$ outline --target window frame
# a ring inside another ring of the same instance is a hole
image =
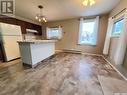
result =
[[[62,33],[62,28],[60,27],[50,27],[52,28],[47,27],[46,36],[47,39],[57,39],[58,40],[62,38]],[[59,30],[57,31],[61,32],[60,34],[61,34],[60,36],[56,37],[54,36],[50,37],[48,36],[48,32],[52,31],[53,30]]]
[[[123,15],[119,17],[114,20],[113,25],[111,37],[119,37],[121,33],[117,33],[115,34],[114,32],[115,24],[118,22],[123,20],[123,24],[124,26],[124,16]],[[121,27],[123,28],[123,26]],[[121,30],[122,32],[122,29]]]
[[[97,41],[98,37],[97,39],[98,34],[99,24],[99,16],[95,17],[97,18],[86,19],[80,18],[83,19],[83,23],[82,24],[86,22],[86,23],[89,22],[94,22],[95,23],[94,27],[94,31],[96,35],[94,36],[96,36],[95,39],[96,39],[95,43],[81,43],[80,40],[82,31],[80,26],[79,29],[80,27],[79,31],[78,44],[79,45],[85,45],[96,46],[97,45]],[[81,22],[80,23],[81,25]]]

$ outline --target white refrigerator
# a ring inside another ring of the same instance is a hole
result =
[[[5,58],[5,61],[9,61],[20,57],[19,48],[17,41],[23,40],[22,39],[21,27],[16,25],[7,24],[5,23],[0,23],[0,38],[3,44],[1,45],[3,45],[3,49]]]

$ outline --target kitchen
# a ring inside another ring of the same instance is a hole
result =
[[[9,12],[5,15],[0,15],[0,95],[121,95],[125,95],[127,91],[127,42],[127,0],[6,0],[0,0],[0,13]],[[10,7],[11,4],[15,4],[14,5]]]
[[[55,41],[56,40],[44,40],[44,37],[42,35],[42,30],[41,26],[30,23],[23,21],[19,20],[15,20],[18,22],[19,21],[21,22],[17,24],[19,25],[13,25],[16,23],[11,24],[5,23],[0,23],[0,29],[1,37],[0,35],[1,41],[1,51],[0,49],[1,53],[0,53],[1,58],[1,62],[7,62],[14,60],[15,60],[21,57],[22,61],[22,63],[27,64],[31,66],[32,66],[30,62],[30,60],[34,60],[32,59],[33,57],[28,58],[28,56],[24,56],[24,55],[31,54],[30,52],[26,52],[22,53],[24,51],[29,51],[27,50],[27,46],[22,50],[20,49],[22,49],[21,47],[19,50],[19,46],[20,47],[22,43],[23,45],[23,47],[27,43],[35,44],[36,47],[39,43],[40,45],[44,44],[47,45],[48,43],[51,44],[50,43],[55,43]],[[50,46],[50,44],[47,48],[49,47],[51,48],[47,49],[45,52],[45,48],[44,48],[40,50],[46,53],[47,53],[47,56],[43,55],[44,57],[44,58],[39,55],[38,57],[41,57],[37,60],[36,58],[36,63],[33,64],[35,65],[45,59],[49,57],[55,53],[55,44],[52,44],[51,47]],[[28,25],[26,26],[25,27],[24,29],[24,26],[22,26],[22,23],[26,23],[24,25]],[[10,18],[12,21],[12,23],[15,19],[14,18]],[[25,61],[24,63],[24,60],[27,60],[27,62]],[[36,56],[35,54],[32,55]],[[22,51],[20,53],[20,50]],[[37,55],[39,54],[37,53],[36,53]],[[38,52],[40,52],[39,50]],[[48,52],[50,53],[48,54]],[[5,63],[1,63],[3,64]],[[50,52],[49,51],[50,51],[52,52]]]

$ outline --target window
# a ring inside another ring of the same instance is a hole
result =
[[[98,27],[99,17],[95,18],[97,19],[91,19],[85,20],[81,19],[80,22],[80,27],[79,40],[79,44],[85,44],[92,45],[96,45],[97,37],[97,33]]]
[[[113,26],[113,30],[112,34],[115,35],[120,35],[121,32],[123,27],[124,18],[123,17],[119,19],[114,22]]]
[[[47,38],[50,39],[61,39],[62,35],[62,28],[60,27],[58,28],[47,28]]]

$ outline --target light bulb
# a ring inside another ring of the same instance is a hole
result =
[[[46,20],[46,18],[44,17],[41,19]]]
[[[36,16],[35,19],[38,19],[38,16]]]
[[[45,22],[47,22],[46,18],[44,21]]]
[[[94,5],[95,3],[95,1],[94,0],[90,0],[90,6]]]
[[[41,19],[39,19],[39,22],[41,22]]]
[[[88,4],[88,0],[84,0],[82,4],[85,6],[89,5]]]
[[[85,6],[91,5],[89,6],[91,6],[95,4],[95,0],[84,0],[82,4]]]

